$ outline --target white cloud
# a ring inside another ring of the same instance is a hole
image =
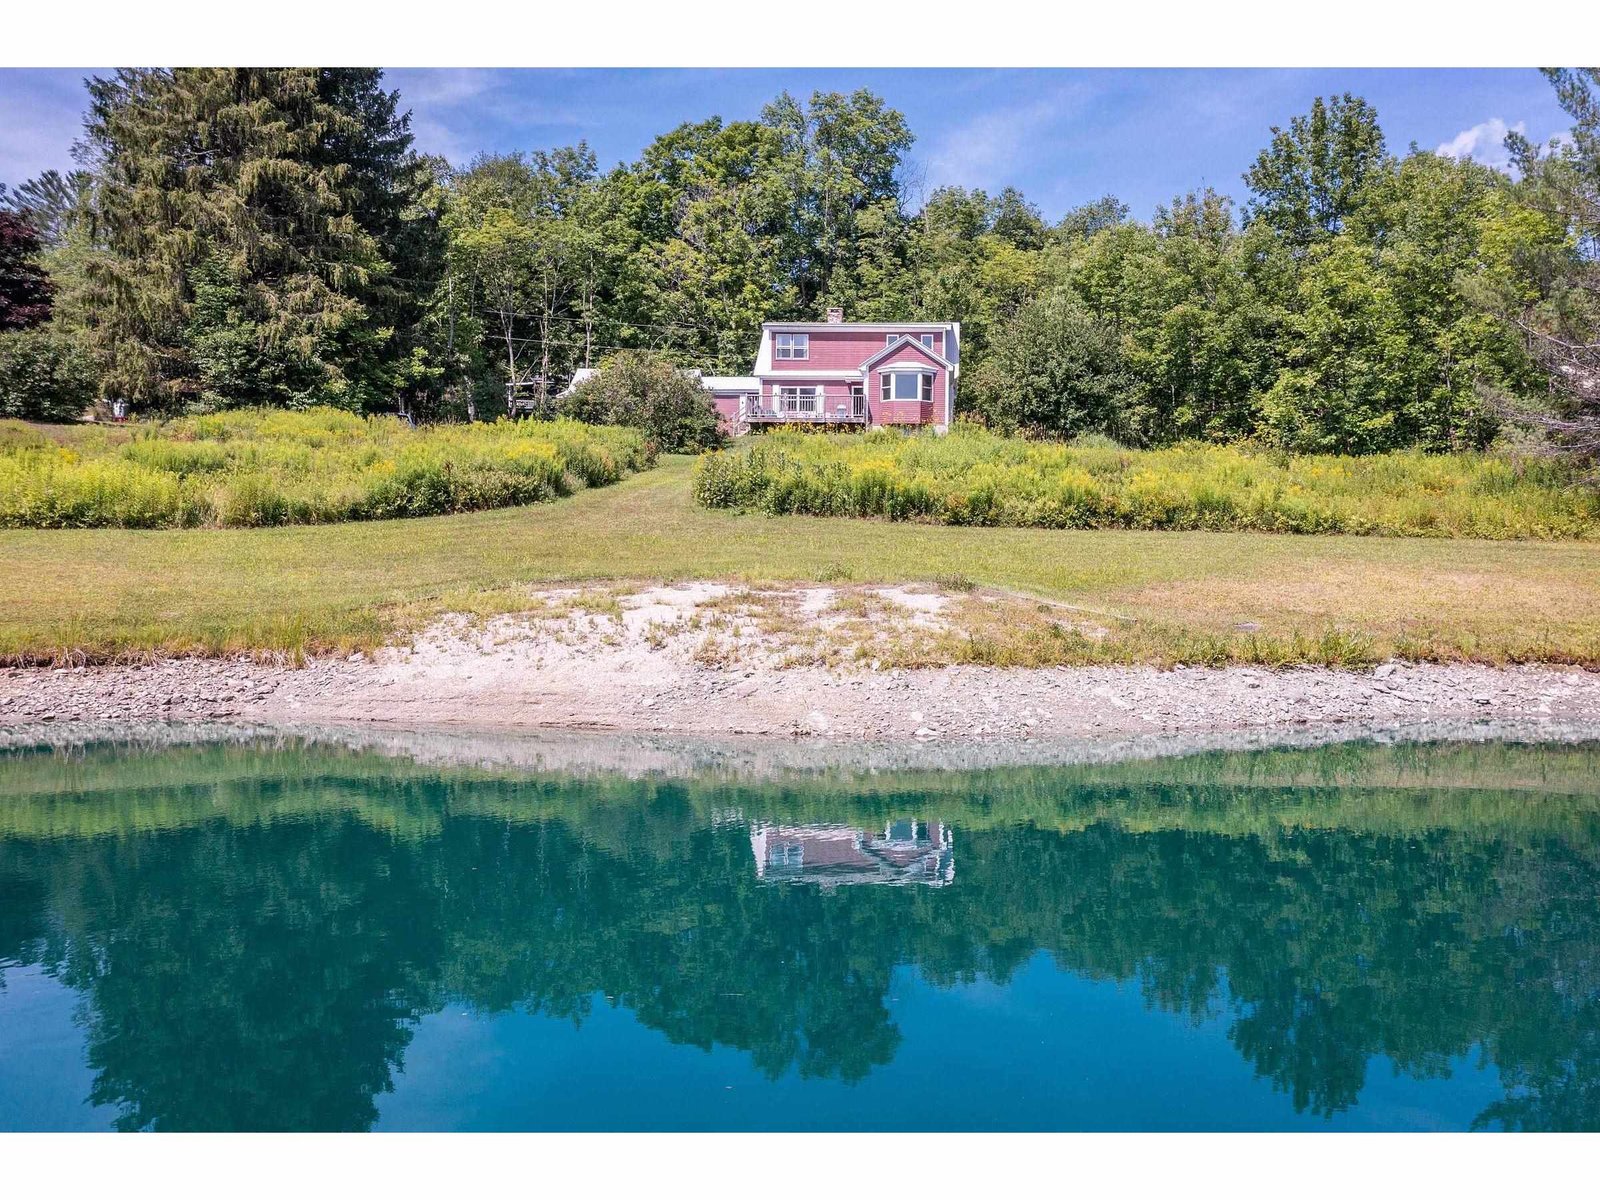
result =
[[[523,87],[532,76],[527,72],[494,69],[408,68],[385,70],[385,84],[399,91],[401,108],[412,112],[412,128],[418,150],[443,155],[460,167],[481,151],[508,147],[530,148],[542,144],[554,130],[571,131],[583,126],[579,114],[569,108],[542,103]]]
[[[931,144],[926,166],[929,186],[957,185],[995,190],[1009,181],[1008,174],[1039,153],[1042,137],[1080,111],[1090,95],[1085,87],[1067,86],[1027,102],[982,112],[936,136]]]
[[[1526,123],[1521,121],[1508,126],[1502,118],[1494,117],[1457,133],[1450,141],[1440,144],[1437,149],[1437,154],[1457,158],[1470,158],[1479,163],[1503,171],[1509,171],[1512,162],[1504,144],[1508,132],[1526,135]]]

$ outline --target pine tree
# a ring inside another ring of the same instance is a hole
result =
[[[333,403],[352,408],[390,407],[410,361],[402,330],[416,318],[429,284],[431,242],[417,233],[434,219],[416,204],[427,179],[411,150],[408,114],[397,114],[397,93],[382,91],[377,70],[300,68],[240,69],[127,70],[89,83],[91,103],[82,155],[95,176],[91,207],[97,251],[88,262],[86,305],[106,365],[108,389],[155,407]]]
[[[1561,105],[1574,122],[1568,135],[1542,151],[1518,133],[1506,139],[1524,179],[1524,189],[1534,207],[1568,237],[1559,248],[1545,243],[1538,252],[1520,251],[1537,285],[1520,294],[1503,283],[1495,293],[1485,289],[1480,294],[1524,340],[1535,361],[1548,373],[1550,405],[1540,412],[1500,395],[1499,402],[1510,414],[1544,431],[1552,446],[1600,472],[1600,68],[1545,69]]]

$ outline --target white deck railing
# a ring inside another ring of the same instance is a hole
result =
[[[829,406],[819,399],[813,409],[802,409],[793,403],[774,398],[756,398],[746,397],[741,405],[741,418],[750,422],[800,422],[859,423],[868,420],[865,402],[856,404],[837,402]]]

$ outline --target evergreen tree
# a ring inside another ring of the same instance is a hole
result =
[[[91,103],[83,155],[95,175],[92,209],[99,251],[88,260],[86,298],[111,388],[151,406],[333,403],[356,409],[388,408],[407,382],[411,359],[395,328],[415,320],[435,269],[412,233],[429,218],[414,208],[426,174],[410,150],[409,115],[397,113],[397,93],[382,91],[376,70],[299,68],[128,70],[89,83]]]
[[[64,175],[52,168],[8,191],[4,184],[0,184],[0,205],[24,216],[32,226],[47,249],[59,246],[67,235],[67,227],[73,220],[91,180],[88,171],[76,170]]]
[[[1548,380],[1549,402],[1536,408],[1526,398],[1499,392],[1500,407],[1542,430],[1555,448],[1591,465],[1600,464],[1600,68],[1546,70],[1560,103],[1574,122],[1569,135],[1544,150],[1513,133],[1507,142],[1525,179],[1523,194],[1533,213],[1564,236],[1559,240],[1521,238],[1508,242],[1524,270],[1519,276],[1500,275],[1479,281],[1474,296],[1524,343]]]

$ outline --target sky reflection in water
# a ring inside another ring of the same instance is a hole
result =
[[[0,1128],[241,1129],[1081,1129],[1600,1128],[1600,745],[1351,745],[1078,767],[884,774],[835,769],[755,781],[713,772],[667,777],[441,768],[321,744],[20,751],[0,755]]]

